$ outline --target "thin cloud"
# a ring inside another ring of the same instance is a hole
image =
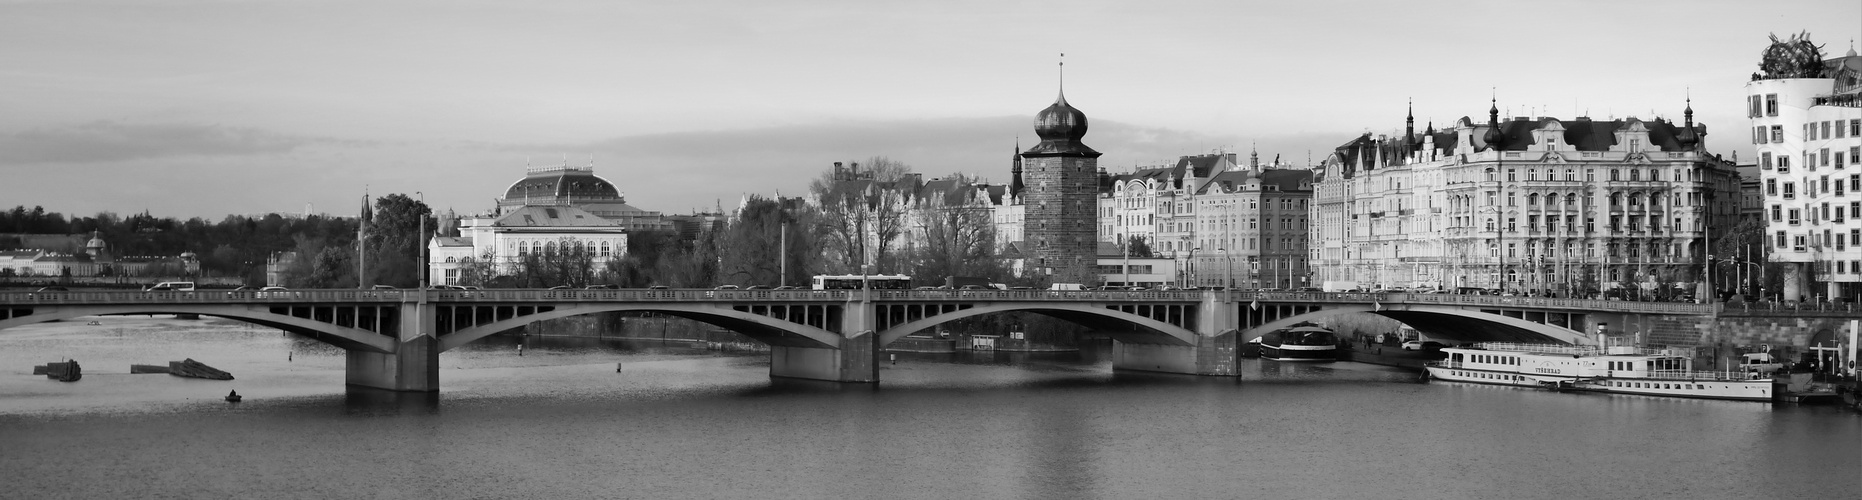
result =
[[[69,127],[32,129],[0,136],[0,162],[15,164],[46,163],[81,163],[110,162],[193,156],[229,156],[286,153],[309,143],[314,139],[282,135],[257,129],[194,124],[132,124],[109,121],[98,121]]]

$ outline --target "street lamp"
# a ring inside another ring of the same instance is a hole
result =
[[[1233,266],[1232,258],[1225,248],[1220,247],[1217,249],[1223,256],[1224,262],[1225,284],[1225,289],[1232,290],[1234,285],[1232,268]]]
[[[1187,280],[1186,286],[1200,286],[1200,282],[1196,280],[1195,271],[1196,267],[1195,254],[1201,247],[1192,247],[1188,253],[1188,258],[1185,263],[1187,269],[1181,273]]]

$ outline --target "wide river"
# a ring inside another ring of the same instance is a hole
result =
[[[1112,372],[1105,346],[1068,354],[905,355],[883,367],[879,386],[771,380],[765,355],[721,353],[646,342],[532,336],[520,357],[513,337],[493,337],[441,356],[443,393],[425,396],[344,389],[342,352],[323,344],[231,321],[102,317],[0,330],[0,498],[1532,498],[1561,499],[1711,498],[1862,498],[1862,415],[1840,408],[1596,395],[1419,381],[1414,372],[1354,363],[1294,364],[1246,359],[1239,379]],[[160,364],[189,357],[233,373],[237,381],[211,381],[128,373],[129,364]],[[66,384],[31,375],[32,365],[74,357],[85,369],[83,380]],[[221,401],[234,388],[246,397],[240,404]]]

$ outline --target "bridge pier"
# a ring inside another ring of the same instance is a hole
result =
[[[346,380],[347,385],[406,392],[439,392],[438,355],[441,350],[437,337],[431,333],[435,317],[432,306],[403,301],[398,308],[398,321],[394,324],[397,340],[392,353],[384,353],[354,349],[347,351]]]
[[[1183,345],[1171,343],[1130,342],[1115,339],[1113,349],[1113,369],[1126,370],[1216,376],[1238,376],[1238,304],[1227,299],[1230,295],[1226,293],[1205,292],[1196,319],[1194,345]]]
[[[880,350],[878,333],[874,329],[874,305],[868,300],[849,300],[845,305],[839,332],[843,337],[839,348],[807,347],[772,345],[770,372],[771,377],[780,377],[854,383],[877,383]]]

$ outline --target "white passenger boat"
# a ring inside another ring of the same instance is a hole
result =
[[[1278,361],[1306,361],[1329,362],[1337,360],[1337,336],[1333,331],[1311,323],[1302,323],[1289,328],[1270,332],[1260,338],[1261,357]]]
[[[1721,372],[1691,370],[1691,356],[1679,350],[1656,350],[1625,346],[1610,347],[1498,343],[1484,343],[1471,347],[1444,348],[1446,359],[1426,365],[1430,377],[1440,380],[1611,393],[1696,398],[1759,401],[1772,401],[1772,380],[1761,373],[1745,370]]]

